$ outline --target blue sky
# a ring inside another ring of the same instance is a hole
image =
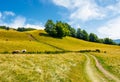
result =
[[[45,22],[49,19],[55,20],[53,21],[60,20],[66,22],[67,22],[76,29],[80,27],[80,28],[84,29],[90,33],[91,32],[95,33],[100,37],[102,38],[107,37],[114,39],[120,39],[120,0],[0,0],[0,25],[4,25],[13,27],[15,28],[23,26],[26,27],[33,27],[39,29],[43,29],[44,27]]]

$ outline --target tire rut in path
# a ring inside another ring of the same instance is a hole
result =
[[[106,77],[115,81],[116,82],[120,82],[120,79],[119,79],[109,72],[104,69],[101,64],[100,64],[95,56],[91,55],[91,57],[95,60],[96,66]]]
[[[95,70],[95,68],[93,68],[93,66],[92,66],[92,61],[90,59],[88,55],[85,55],[86,57],[88,59],[86,60],[86,67],[85,67],[86,73],[90,80],[91,80],[91,82],[105,82],[105,80],[102,77],[97,74],[97,71]],[[95,67],[95,66],[94,66]],[[102,78],[102,79],[101,79]]]

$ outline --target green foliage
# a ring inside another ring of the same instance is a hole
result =
[[[89,37],[89,41],[94,42],[98,42],[98,38],[96,34],[92,33],[90,33]]]
[[[77,38],[82,39],[88,41],[89,39],[88,34],[85,30],[81,30],[79,27],[77,30]]]
[[[74,28],[70,28],[70,36],[75,37],[76,37],[76,30]]]
[[[66,36],[70,36],[80,39],[88,41],[100,43],[109,44],[117,44],[115,43],[110,40],[106,41],[106,39],[102,39],[98,38],[98,36],[96,34],[92,33],[88,34],[86,30],[82,30],[79,28],[78,27],[77,31],[67,23],[61,22],[62,21],[57,21],[56,25],[52,20],[48,20],[45,25],[45,30],[50,36],[55,37],[61,38]]]
[[[112,39],[108,38],[105,38],[104,40],[104,44],[115,44],[115,43]]]
[[[76,37],[76,30],[67,23],[64,23],[64,25],[68,28],[69,32],[69,36]]]
[[[89,39],[88,33],[84,30],[82,31],[83,37],[82,39],[88,41]]]
[[[57,34],[55,25],[53,21],[52,20],[48,20],[45,25],[45,31],[51,36],[56,37]]]
[[[120,42],[118,45],[120,46]]]
[[[45,31],[51,36],[61,38],[66,36],[69,35],[70,31],[69,32],[68,25],[67,24],[60,21],[58,21],[55,25],[54,22],[52,20],[48,20],[45,25]]]
[[[18,26],[17,31],[23,32],[26,31],[31,31],[36,29],[32,28],[29,28],[19,27]]]
[[[0,26],[0,29],[6,29],[6,26]]]
[[[104,39],[98,39],[98,43],[103,43],[104,41]]]
[[[9,30],[10,28],[6,26],[0,26],[0,30],[1,29]]]
[[[82,31],[79,27],[77,30],[77,36],[76,37],[80,39],[82,39],[83,38],[82,33]]]
[[[69,35],[70,32],[69,32],[68,28],[65,24],[60,21],[59,20],[56,24],[57,37],[60,37],[61,38],[66,36]]]

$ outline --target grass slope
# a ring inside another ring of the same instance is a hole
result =
[[[64,50],[78,51],[79,50],[89,49],[93,50],[91,49],[95,50],[93,49],[99,49],[104,50],[109,52],[109,51],[114,49],[115,51],[119,51],[120,49],[120,47],[119,46],[109,45],[96,43],[85,41],[78,39],[70,37],[64,37],[63,39],[55,38],[49,36],[43,31],[36,30],[28,33],[33,34],[31,35],[37,39],[37,41],[38,41],[42,43],[49,44],[55,46]]]
[[[55,38],[48,36],[45,31],[41,30],[37,30],[25,32],[19,32],[12,30],[7,31],[5,30],[0,30],[0,43],[1,47],[0,48],[0,52],[6,52],[4,51],[12,52],[13,50],[22,49],[27,49],[27,51],[32,52],[50,51],[59,51],[64,50],[75,51],[88,49],[92,50],[97,49],[101,49],[101,50],[109,52],[110,51],[114,49],[114,51],[118,51],[120,50],[119,46],[109,45],[101,44],[97,43],[89,42],[74,38],[70,37],[67,37],[69,36],[62,38],[64,39]]]
[[[20,81],[27,82],[90,82],[90,78],[86,75],[85,66],[87,61],[91,59],[91,65],[89,65],[89,66],[95,65],[95,61],[91,58],[87,60],[87,58],[81,53],[68,53],[64,54],[48,54],[50,55],[44,54],[33,54],[29,55],[21,54],[14,55],[10,54],[0,54],[0,81],[3,82],[22,82]],[[4,30],[0,30],[0,52],[7,52],[5,51],[11,52],[14,50],[18,50],[27,49],[28,52],[53,51],[69,50],[72,51],[84,50],[88,49],[92,50],[99,49],[103,51],[107,51],[107,53],[90,53],[95,56],[104,68],[115,75],[119,78],[120,76],[120,69],[119,65],[120,59],[120,47],[118,46],[101,44],[97,43],[89,42],[74,38],[68,36],[63,38],[64,39],[55,38],[48,36],[45,31],[41,30],[38,30],[26,32],[19,32],[11,30],[8,31]],[[93,66],[92,68],[96,70],[98,70]],[[98,72],[101,77],[102,75],[102,74]],[[92,71],[96,74],[97,72]]]
[[[114,74],[119,78],[120,78],[120,54],[116,53],[112,54],[108,54],[98,53],[100,54],[96,53],[96,55],[94,52],[94,54],[97,58],[97,60],[98,58],[101,64],[102,64],[105,69]]]
[[[83,70],[84,70],[85,57],[83,55],[79,54],[69,53],[71,54],[62,54],[56,55],[58,54],[52,55],[53,54],[48,55],[42,54],[44,55],[12,55],[8,54],[4,55],[0,55],[0,81],[3,82],[86,82],[88,81]]]

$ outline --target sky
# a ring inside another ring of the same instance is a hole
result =
[[[108,38],[116,39],[120,39],[120,0],[0,0],[0,25],[4,25],[16,28],[21,27],[30,27],[40,29],[44,29],[44,25],[48,19],[52,19],[55,22],[60,20],[61,21],[69,23],[70,25],[76,29],[78,28],[85,29],[88,33],[92,33],[91,32],[96,34],[101,38],[110,37]]]

